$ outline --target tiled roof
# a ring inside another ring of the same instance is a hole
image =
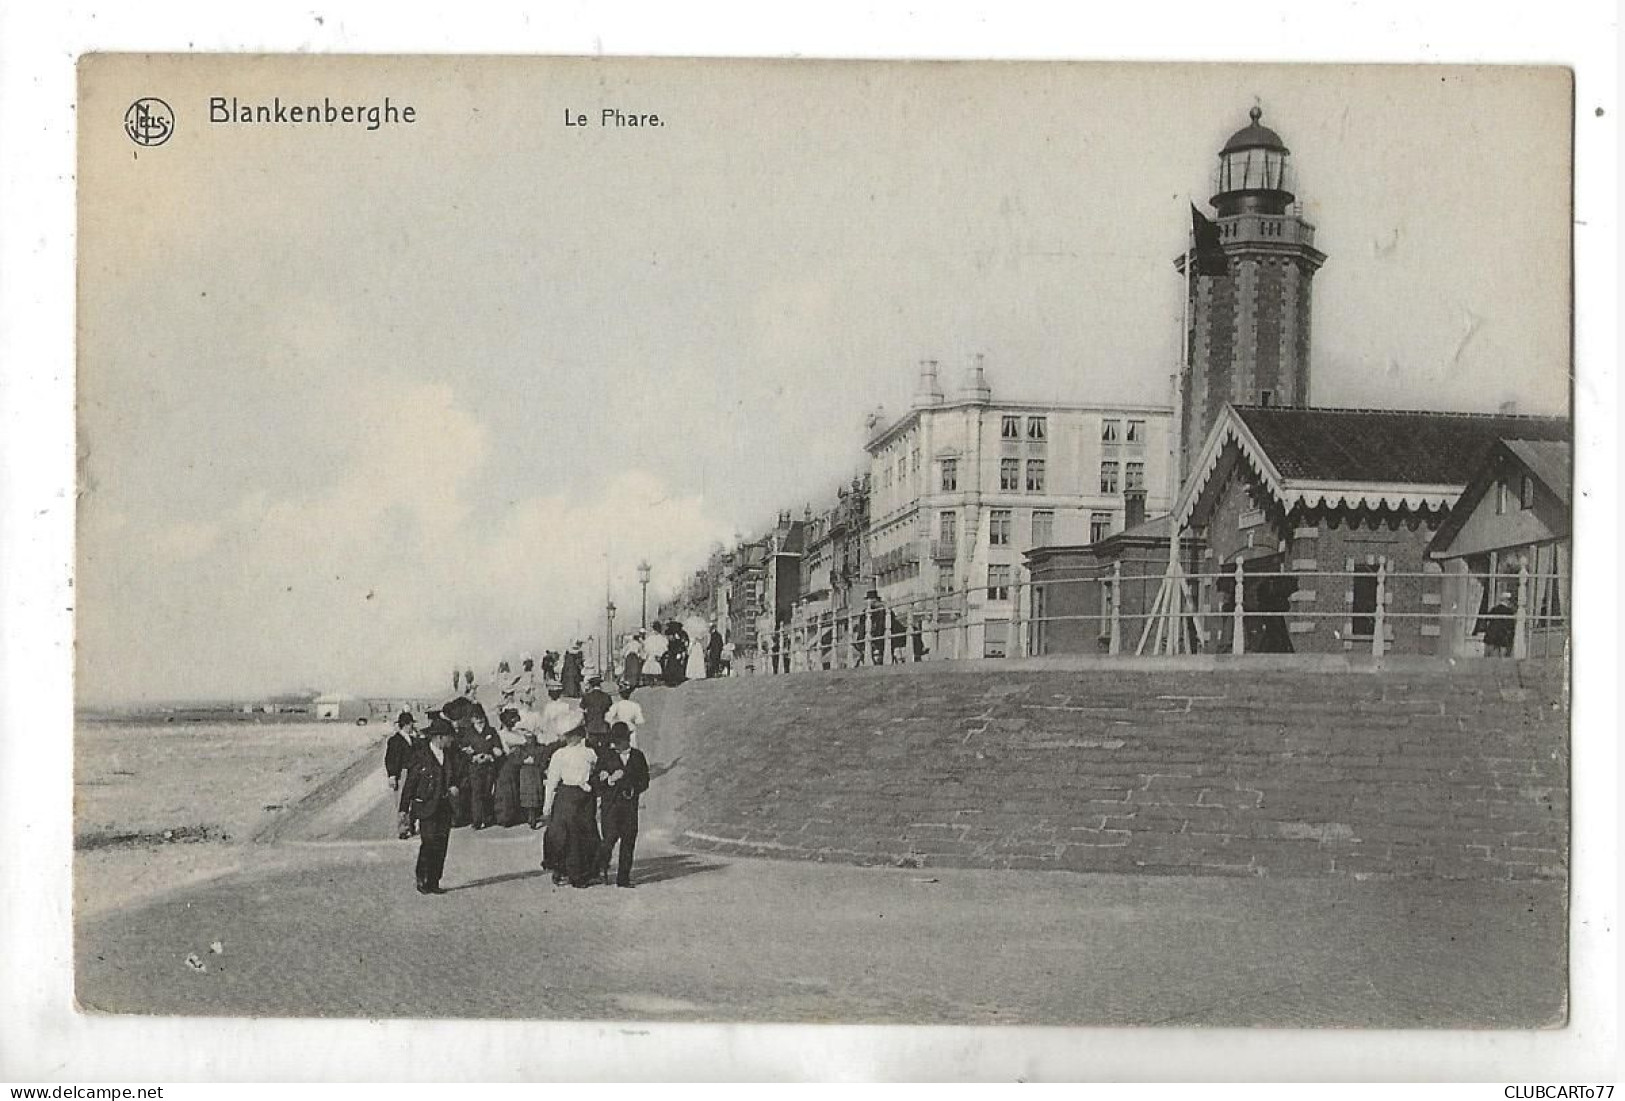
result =
[[[1565,418],[1402,411],[1235,406],[1235,411],[1285,480],[1466,485],[1499,438],[1563,442],[1571,437],[1571,423]]]

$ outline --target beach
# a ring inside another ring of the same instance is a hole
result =
[[[275,850],[251,842],[283,812],[361,756],[377,750],[380,791],[384,783],[381,750],[384,726],[341,723],[256,721],[245,716],[244,720],[160,723],[84,720],[76,723],[74,783],[74,902],[81,915],[92,914],[173,888],[282,858]]]

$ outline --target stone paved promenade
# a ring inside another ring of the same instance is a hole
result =
[[[87,1009],[173,1014],[982,1023],[1521,1027],[1557,1023],[1563,1006],[1563,889],[1560,884],[1155,877],[990,870],[919,871],[697,856],[650,844],[636,890],[555,888],[537,866],[536,835],[458,833],[453,838],[446,896],[424,898],[411,891],[412,842],[283,845],[266,866],[86,921],[78,932],[78,995]],[[208,971],[195,972],[183,961],[195,952]]]
[[[636,890],[555,888],[539,868],[539,835],[523,829],[454,833],[444,896],[423,898],[411,890],[415,842],[395,842],[377,768],[362,765],[324,786],[265,843],[243,847],[245,866],[221,878],[83,916],[77,929],[78,997],[89,1010],[170,1014],[971,1023],[1528,1027],[1561,1023],[1565,1002],[1565,883],[1561,881],[1259,876],[1229,877],[961,868],[864,867],[690,853],[669,844],[696,750],[652,729],[644,741],[657,777],[650,794]],[[667,694],[655,689],[644,698],[655,725]],[[208,969],[196,972],[184,961],[195,952]]]

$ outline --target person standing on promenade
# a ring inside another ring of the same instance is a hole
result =
[[[414,716],[410,712],[402,710],[397,717],[396,728],[386,741],[384,765],[389,789],[398,795],[397,806],[398,837],[404,840],[411,835],[411,822],[407,807],[407,802],[401,788],[417,738]]]
[[[728,677],[733,676],[733,667],[736,654],[735,644],[730,640],[724,642],[721,651],[719,671],[721,676]]]
[[[708,635],[707,624],[702,620],[696,618],[690,620],[685,629],[689,639],[689,646],[684,670],[685,680],[704,680],[710,675],[707,655]]]
[[[597,755],[585,745],[585,727],[577,726],[568,733],[565,746],[554,753],[549,764],[545,783],[543,813],[548,825],[544,837],[544,866],[552,871],[555,885],[568,881],[572,887],[588,887],[597,861],[598,840],[591,789]]]
[[[602,687],[602,677],[595,674],[588,679],[588,689],[581,699],[581,708],[588,746],[596,752],[606,744],[610,726],[606,716],[613,705],[613,699]]]
[[[650,628],[642,632],[643,671],[640,684],[633,687],[641,687],[652,678],[662,677],[665,666],[665,657],[669,644],[657,620]]]
[[[1516,605],[1511,591],[1503,589],[1498,593],[1496,603],[1479,620],[1474,633],[1483,636],[1485,655],[1491,657],[1511,657],[1515,635]]]
[[[469,749],[470,770],[468,779],[470,819],[474,830],[484,830],[494,822],[493,798],[496,780],[504,750],[500,738],[490,724],[483,706],[476,703],[470,713],[471,726],[464,743]]]
[[[876,590],[871,589],[867,595],[867,635],[870,644],[871,662],[874,666],[882,666],[885,661],[888,615],[887,610]]]
[[[609,747],[599,756],[597,779],[602,837],[597,859],[599,875],[607,881],[611,856],[618,843],[619,853],[615,885],[624,888],[634,887],[631,876],[639,824],[639,798],[648,788],[650,780],[647,761],[643,753],[631,745],[631,732],[625,723],[616,723],[611,729]]]
[[[675,687],[683,683],[686,678],[687,663],[691,641],[687,631],[680,622],[673,620],[668,625],[668,686]]]
[[[504,708],[499,714],[499,731],[505,751],[497,771],[494,792],[495,821],[498,826],[508,827],[518,824],[524,814],[519,795],[519,763],[516,752],[526,743],[529,732],[520,727],[521,714],[516,708]]]
[[[561,743],[568,731],[582,722],[582,715],[577,701],[562,699],[562,688],[556,686],[549,689],[549,702],[544,706],[541,716],[541,735],[544,743]]]
[[[582,696],[582,682],[584,667],[583,641],[576,639],[564,654],[561,672],[562,693],[565,697],[574,699]]]
[[[509,757],[516,774],[518,805],[531,830],[540,829],[541,823],[546,773],[551,753],[540,744],[535,730],[525,730],[523,744],[509,753]]]
[[[463,759],[453,746],[455,731],[444,718],[436,718],[429,727],[427,744],[420,743],[414,751],[403,787],[403,794],[409,802],[412,816],[418,822],[421,841],[416,867],[416,885],[419,894],[444,894],[440,885],[452,828],[453,808],[465,778]]]
[[[613,704],[605,717],[612,732],[616,723],[623,723],[629,728],[630,744],[636,748],[638,728],[645,722],[645,716],[641,705],[632,699],[632,688],[628,685],[623,685],[620,692],[621,698]]]
[[[724,641],[715,621],[710,624],[709,634],[706,645],[706,676],[711,679],[720,676]]]
[[[516,705],[523,710],[532,711],[537,707],[537,682],[538,676],[533,655],[526,651],[521,658],[521,669],[515,678],[515,689]]]
[[[621,681],[626,685],[635,688],[641,685],[643,667],[645,659],[646,632],[640,629],[632,633],[624,651]]]

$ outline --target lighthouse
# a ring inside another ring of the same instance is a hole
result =
[[[1269,406],[1307,406],[1310,402],[1311,292],[1313,277],[1327,257],[1314,247],[1314,227],[1303,218],[1296,198],[1290,151],[1277,133],[1261,123],[1262,109],[1253,107],[1248,125],[1233,134],[1219,152],[1210,201],[1225,261],[1225,274],[1194,274],[1189,283],[1189,360],[1183,367],[1181,394],[1182,446],[1181,483],[1206,434],[1226,404]],[[1174,261],[1183,274],[1186,255]]]

